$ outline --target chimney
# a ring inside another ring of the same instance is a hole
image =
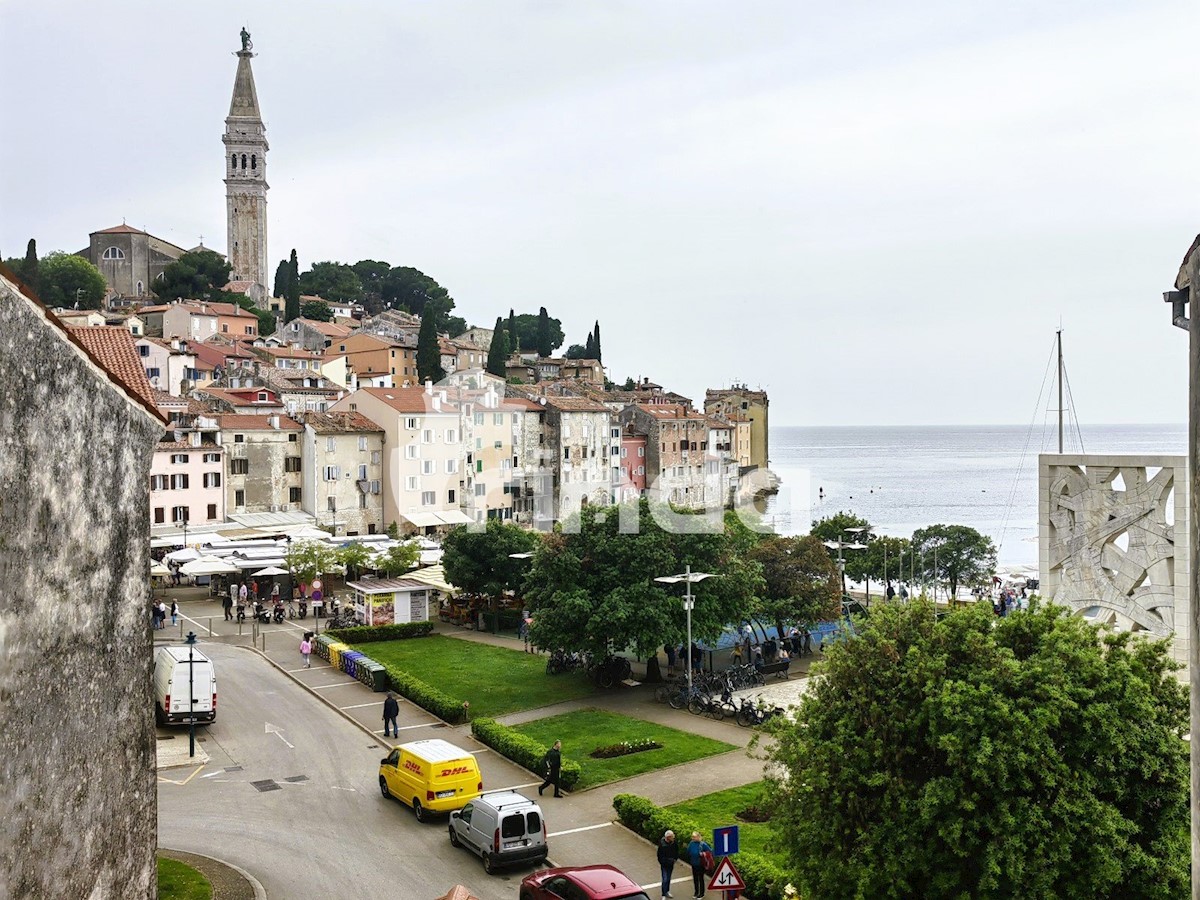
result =
[[[442,396],[439,394],[432,394],[432,410],[435,412],[440,412],[441,408]]]
[[[280,420],[278,415],[272,415],[268,417],[268,422],[271,428],[278,430],[280,427]]]
[[[433,384],[432,380],[425,380],[425,391],[427,395],[433,395]]]

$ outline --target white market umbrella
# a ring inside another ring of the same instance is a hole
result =
[[[287,570],[274,566],[270,566],[252,573],[252,577],[260,577],[284,575],[288,574]]]
[[[230,563],[216,557],[203,557],[186,564],[180,569],[182,574],[190,576],[201,576],[219,574],[230,574],[240,572],[238,568]]]
[[[164,561],[183,562],[193,561],[201,558],[201,553],[193,547],[187,547],[165,554]]]
[[[166,566],[159,562],[156,561],[152,563],[150,570],[150,575],[153,577],[167,577],[172,574],[170,569]]]

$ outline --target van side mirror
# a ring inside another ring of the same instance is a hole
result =
[[[389,757],[385,757],[380,760],[380,765],[384,765],[388,764],[389,760]]]

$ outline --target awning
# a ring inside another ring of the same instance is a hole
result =
[[[165,554],[164,560],[167,561],[183,563],[199,559],[202,555],[199,551],[191,547],[186,547],[182,549]]]
[[[459,509],[446,511],[439,511],[435,514],[442,524],[452,525],[469,524],[474,521]]]
[[[186,564],[180,569],[182,573],[189,576],[200,576],[218,574],[231,574],[240,571],[237,567],[224,560],[214,557],[203,557]]]
[[[252,573],[252,577],[261,577],[285,575],[288,574],[287,570],[276,566],[269,566],[261,570]]]
[[[455,594],[458,590],[446,581],[444,567],[439,564],[407,573],[404,577],[413,581],[418,581],[446,594]]]
[[[412,525],[419,528],[435,526],[443,524],[438,515],[432,512],[417,512],[413,513],[402,514],[402,517]]]

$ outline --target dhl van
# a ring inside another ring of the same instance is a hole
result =
[[[418,821],[427,821],[430,814],[448,812],[459,809],[482,793],[482,780],[475,757],[469,752],[440,739],[428,739],[401,744],[380,762],[379,783],[384,798],[394,797],[411,806]]]

